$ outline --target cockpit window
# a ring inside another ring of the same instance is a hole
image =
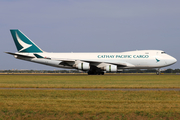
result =
[[[161,52],[161,54],[165,54],[165,52]]]

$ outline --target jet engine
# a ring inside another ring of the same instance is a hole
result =
[[[78,63],[77,68],[80,70],[89,70],[90,68],[90,63],[84,62],[80,62],[82,63]]]
[[[109,72],[116,72],[117,70],[117,65],[107,65],[106,67],[106,71]]]

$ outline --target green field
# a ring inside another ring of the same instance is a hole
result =
[[[25,88],[23,87],[36,88],[180,88],[180,75],[145,75],[141,74],[143,75],[110,75],[98,76],[78,75],[65,76],[63,75],[0,75],[0,87]]]
[[[175,120],[180,120],[180,91],[105,91],[84,91],[76,90],[72,91],[64,90],[0,90],[0,120],[9,119],[51,119],[60,119],[69,120],[67,119],[82,120],[84,119],[89,120],[111,120],[109,119],[117,120],[152,119]],[[4,87],[23,88],[27,87],[36,88],[62,88],[60,87],[69,88],[180,88],[180,75],[130,75],[132,76],[126,75],[115,76],[111,75],[99,76],[75,75],[71,76],[55,75],[0,75],[0,88]]]

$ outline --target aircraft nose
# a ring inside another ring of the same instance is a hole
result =
[[[169,58],[171,59],[166,60],[166,63],[169,64],[173,64],[177,62],[177,59],[173,57]]]
[[[175,58],[173,60],[175,64],[177,61],[177,59]]]

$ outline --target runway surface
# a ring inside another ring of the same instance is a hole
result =
[[[0,90],[62,90],[77,91],[75,90],[80,91],[180,91],[180,88],[0,88]]]

